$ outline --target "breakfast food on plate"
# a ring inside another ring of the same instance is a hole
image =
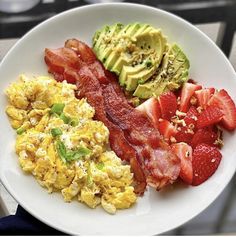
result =
[[[103,68],[102,64],[97,60],[95,55],[92,50],[85,44],[78,40],[72,39],[65,42],[65,47],[53,50],[51,49],[45,49],[45,60],[48,66],[49,70],[57,80],[66,80],[74,82],[77,86],[78,92],[78,97],[86,97],[88,101],[95,109],[95,118],[102,121],[108,128],[110,132],[110,143],[111,147],[121,159],[129,162],[133,171],[136,182],[135,191],[142,194],[145,190],[146,183],[155,188],[160,189],[169,184],[174,182],[178,178],[180,167],[180,160],[172,151],[170,146],[165,142],[153,124],[140,112],[130,105],[117,81],[116,77]]]
[[[97,57],[103,64],[105,68],[115,73],[119,76],[119,83],[128,91],[139,98],[147,99],[153,96],[158,96],[164,92],[169,90],[178,89],[182,84],[188,80],[189,61],[180,47],[176,44],[169,44],[166,37],[162,33],[160,29],[157,29],[147,24],[134,23],[125,25],[119,23],[112,25],[107,25],[96,32],[93,38],[93,49]]]
[[[222,125],[227,129],[232,130],[236,128],[236,111],[235,104],[225,90],[218,91],[212,88],[204,88],[193,81],[186,82],[178,90],[174,87],[158,95],[154,93],[151,98],[144,101],[137,107],[130,105],[129,97],[120,85],[120,79],[103,67],[102,63],[97,60],[95,55],[91,48],[79,40],[72,39],[66,41],[65,47],[45,50],[45,62],[47,63],[49,72],[53,74],[56,80],[66,80],[77,85],[78,96],[86,97],[91,105],[96,109],[95,117],[105,123],[110,132],[110,144],[112,148],[120,158],[130,163],[136,182],[136,193],[144,193],[145,183],[159,190],[165,186],[174,182],[180,177],[186,184],[198,185],[208,179],[215,171],[220,163],[221,157],[219,150],[223,143],[222,138],[222,132],[218,125]],[[202,157],[204,165],[200,167],[199,157]],[[215,164],[208,165],[210,161]],[[217,154],[216,158],[211,154]]]
[[[202,88],[202,86],[190,82],[186,82],[179,92],[174,93],[170,91],[164,93],[157,98],[152,97],[137,107],[136,109],[143,112],[152,122],[157,127],[167,143],[171,145],[173,152],[181,159],[180,177],[185,183],[193,185],[199,185],[208,179],[216,170],[221,160],[221,154],[219,150],[223,145],[222,131],[220,126],[229,131],[236,129],[236,108],[234,102],[225,90],[218,91],[213,88]]]
[[[10,119],[12,127],[16,129],[17,135],[15,148],[18,155],[21,168],[26,172],[32,173],[37,180],[42,186],[47,188],[49,192],[57,191],[61,191],[65,201],[70,201],[75,198],[93,208],[100,204],[108,213],[115,213],[117,209],[129,208],[137,200],[132,183],[132,175],[129,164],[124,165],[114,152],[108,149],[108,142],[109,132],[106,126],[100,121],[93,120],[95,110],[87,103],[86,99],[76,99],[74,92],[76,86],[65,82],[56,82],[53,78],[47,77],[28,78],[22,75],[18,81],[10,85],[6,91],[9,102],[6,111]]]
[[[65,200],[70,201],[75,197],[94,209],[100,203],[108,213],[115,213],[116,209],[128,208],[136,202],[137,196],[144,193],[147,185],[159,190],[179,180],[189,185],[196,186],[201,184],[213,175],[223,158],[220,151],[223,145],[222,128],[232,132],[236,127],[236,108],[233,100],[224,89],[204,88],[188,77],[190,64],[185,54],[177,44],[170,44],[161,31],[147,24],[134,23],[126,25],[118,23],[110,26],[105,26],[96,32],[93,38],[93,48],[76,39],[68,39],[63,47],[55,49],[45,48],[45,62],[52,77],[28,78],[21,76],[19,81],[10,85],[6,92],[10,103],[6,108],[12,127],[16,129],[17,134],[16,149],[22,169],[33,174],[41,185],[45,187],[51,192],[60,190]]]

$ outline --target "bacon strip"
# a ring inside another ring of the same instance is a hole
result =
[[[73,61],[76,53],[79,67],[75,70],[70,66],[71,62],[66,65],[64,73],[69,70],[75,72],[78,89],[81,96],[87,97],[88,101],[96,109],[96,118],[104,122],[110,131],[110,141],[111,147],[121,158],[130,162],[132,168],[136,178],[139,182],[139,187],[144,185],[143,181],[144,177],[143,172],[145,172],[146,179],[149,185],[159,189],[170,183],[174,182],[178,177],[180,169],[180,161],[172,152],[169,146],[163,140],[158,131],[144,115],[130,106],[125,96],[114,75],[106,70],[98,60],[91,49],[85,44],[77,40],[73,39],[65,43],[65,48],[74,52],[72,59]],[[49,67],[49,71],[53,71],[52,69],[55,64],[54,60],[51,67],[49,61],[51,56],[48,56],[46,49],[45,60]],[[63,55],[64,51],[62,49],[59,55],[65,59]],[[64,79],[67,79],[64,74]]]
[[[160,190],[164,186],[175,181],[179,175],[180,167],[180,161],[172,152],[169,146],[164,142],[159,133],[145,116],[130,106],[122,90],[113,74],[106,70],[97,59],[91,48],[82,42],[75,39],[65,42],[65,47],[70,48],[72,44],[76,52],[90,68],[102,85],[105,108],[107,115],[112,122],[120,127],[125,133],[125,137],[135,148],[139,156],[139,160],[142,160],[142,167],[146,174],[148,184]]]

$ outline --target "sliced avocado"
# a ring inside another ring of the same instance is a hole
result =
[[[138,82],[141,84],[145,83],[154,73],[159,66],[163,57],[163,55],[166,49],[166,38],[162,36],[161,31],[159,30],[152,30],[149,34],[145,34],[138,36],[141,37],[137,40],[143,44],[145,44],[140,46],[147,50],[150,50],[154,49],[155,51],[146,61],[146,68],[151,69],[147,71],[149,72],[141,76]],[[147,36],[149,36],[148,40],[147,37]]]
[[[98,33],[99,36],[93,48],[96,54],[100,61],[105,62],[108,56],[110,55],[111,49],[110,47],[107,47],[110,43],[113,36],[120,32],[123,27],[124,27],[123,24],[119,23],[118,23],[109,27],[109,26],[104,27],[103,30],[102,29],[100,33]],[[96,37],[96,34],[95,35]]]
[[[136,23],[124,25],[119,23],[110,26],[106,26],[96,32],[93,38],[93,48],[97,56],[103,63],[106,69],[116,73],[119,77],[120,85],[124,86],[127,91],[134,92],[133,95],[137,96],[144,99],[153,96],[159,96],[163,91],[170,90],[174,90],[180,87],[188,79],[189,61],[178,45],[174,44],[170,46],[167,43],[167,39],[162,33],[160,29],[156,29],[148,24],[142,24]]]
[[[177,44],[173,44],[169,49],[163,59],[161,66],[156,73],[156,76],[150,81],[143,84],[139,84],[135,91],[133,95],[141,98],[146,99],[152,96],[158,96],[162,93],[167,90],[171,90],[178,89],[182,84],[188,80],[188,70],[190,66],[189,61],[183,52]]]
[[[159,77],[154,80],[149,81],[143,84],[138,85],[138,86],[135,91],[133,95],[138,97],[142,99],[146,99],[154,96],[155,98],[156,96],[162,94],[165,90],[166,92],[166,84],[164,79],[159,76]]]
[[[119,74],[122,68],[123,63],[125,65],[128,63],[125,61],[129,60],[129,54],[120,52],[118,47],[123,46],[121,41],[126,41],[127,45],[134,40],[133,37],[137,31],[142,32],[145,30],[151,31],[152,28],[148,24],[143,24],[135,23],[124,26],[119,23],[111,26],[106,26],[101,30],[96,32],[93,41],[93,48],[97,56],[104,64],[106,68]],[[125,56],[125,60],[121,57]],[[119,54],[120,59],[117,58]]]
[[[139,23],[133,23],[135,24],[130,24],[130,26],[126,32],[126,35],[132,37],[137,31],[141,26]]]
[[[129,25],[124,25],[120,32],[118,33],[116,37],[118,36],[122,36],[125,35],[132,24],[127,24]]]
[[[97,30],[94,35],[93,38],[92,42],[93,40],[93,48],[94,48],[100,36],[101,32],[101,30]]]
[[[106,25],[106,26],[103,27],[100,31],[96,32],[94,37],[93,38],[93,48],[95,52],[98,52],[99,47],[103,41],[105,36],[109,30],[110,28],[110,27]]]
[[[143,83],[147,81],[155,72],[159,65],[162,59],[164,52],[166,48],[166,38],[162,35],[160,30],[156,30],[149,26],[150,25],[146,25],[140,27],[138,31],[141,33],[136,36],[134,45],[135,50],[129,54],[124,56],[127,56],[125,61],[125,57],[120,57],[114,66],[112,71],[115,71],[119,76],[119,81],[121,85],[126,86],[126,90],[131,91],[135,90],[139,83]],[[140,30],[142,27],[142,32]]]
[[[147,28],[152,27],[148,24],[140,24],[140,28],[139,29],[134,35],[134,37],[136,37],[140,34],[144,32]]]
[[[121,72],[119,76],[119,81],[121,86],[124,86],[126,82],[127,76],[128,75],[132,75],[137,73],[143,70],[145,66],[144,64],[141,64],[137,65],[135,67],[131,66],[123,66]]]
[[[103,62],[105,62],[107,58],[110,54],[112,49],[111,47],[107,47],[107,45],[110,43],[106,44],[108,43],[103,43],[99,48],[99,54],[101,59],[99,59]],[[119,23],[117,23],[110,27],[110,29],[106,35],[108,42],[110,41],[111,42],[112,37],[115,37],[113,36],[120,32],[123,27],[123,24]]]
[[[122,51],[118,50],[119,44],[123,44],[121,43],[122,39],[124,42],[124,38],[131,38],[133,34],[141,26],[137,23],[135,24],[130,24],[123,27],[115,36],[110,44],[108,44],[106,48],[108,48],[110,53],[109,56],[106,52],[108,52],[108,50],[105,52],[103,53],[106,53],[106,56],[105,55],[106,60],[103,60],[104,66],[109,70],[116,72],[117,70],[114,66],[115,63],[121,55]],[[113,69],[114,67],[114,71]],[[119,66],[119,63],[118,64]]]
[[[132,37],[135,32],[140,28],[140,24],[136,23],[134,24],[130,24],[124,27],[119,33],[116,39],[117,43],[117,45],[111,45],[112,49],[111,53],[104,64],[104,65],[107,69],[112,71],[116,73],[116,74],[120,74],[122,67],[131,63],[131,56],[129,52],[128,53],[128,49],[132,43]]]
[[[149,78],[153,73],[154,70],[155,72],[155,68],[153,68],[149,70],[144,70],[140,72],[137,74],[132,75],[128,75],[127,80],[126,86],[126,90],[131,91],[135,91],[135,90],[137,87],[139,83],[141,77],[142,78]]]
[[[159,65],[162,59],[164,52],[166,48],[166,38],[162,36],[161,32],[158,30],[154,30],[149,26],[145,31],[136,37],[136,46],[140,49],[138,50],[139,54],[136,56],[142,56],[143,59],[136,65],[133,64],[122,68],[119,79],[121,85],[126,85],[126,90],[130,91],[134,91],[138,85],[143,83],[147,81],[155,72]],[[151,53],[146,54],[150,51]],[[146,30],[149,29],[149,31]]]

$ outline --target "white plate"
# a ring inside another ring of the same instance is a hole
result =
[[[119,211],[113,216],[106,213],[100,208],[93,210],[75,201],[69,204],[64,202],[60,194],[47,194],[46,190],[40,187],[32,176],[26,175],[20,169],[14,152],[15,132],[10,126],[4,110],[6,105],[6,100],[3,90],[12,82],[16,80],[17,76],[21,73],[40,75],[47,74],[47,68],[43,59],[45,47],[54,48],[63,46],[65,40],[71,38],[78,38],[90,44],[94,32],[105,24],[111,24],[117,22],[129,23],[134,22],[145,22],[161,28],[171,41],[175,41],[183,48],[190,60],[191,64],[190,76],[205,86],[213,86],[217,88],[225,88],[236,102],[236,75],[231,65],[223,54],[210,39],[190,24],[179,18],[163,11],[141,5],[125,4],[98,4],[74,9],[58,15],[42,23],[28,33],[12,48],[3,61],[0,67],[0,88],[1,92],[0,103],[0,142],[1,146],[0,167],[0,174],[3,184],[16,200],[28,211],[37,218],[51,226],[67,233],[93,235],[98,234],[121,235],[126,234],[131,235],[148,235],[159,234],[174,228],[186,222],[204,210],[221,193],[232,177],[236,168],[236,133],[224,133],[225,146],[222,150],[223,159],[215,175],[202,185],[195,187],[177,185],[162,192],[151,190],[147,191],[144,196],[138,199],[137,204],[130,209]]]

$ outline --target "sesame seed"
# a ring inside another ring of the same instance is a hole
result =
[[[194,115],[190,117],[192,118],[192,119],[196,121],[198,120],[197,116]]]
[[[193,134],[194,134],[194,131],[190,129],[187,129],[186,133]]]
[[[176,137],[171,136],[170,139],[171,143],[173,143],[177,142],[175,138]]]
[[[200,105],[198,108],[197,106],[197,110],[200,114],[201,113],[203,109]]]
[[[195,125],[191,123],[190,125],[189,123],[189,127],[192,131],[194,129]]]
[[[181,117],[182,115],[182,117],[186,116],[186,113],[182,112],[178,110],[176,110],[176,115]]]

